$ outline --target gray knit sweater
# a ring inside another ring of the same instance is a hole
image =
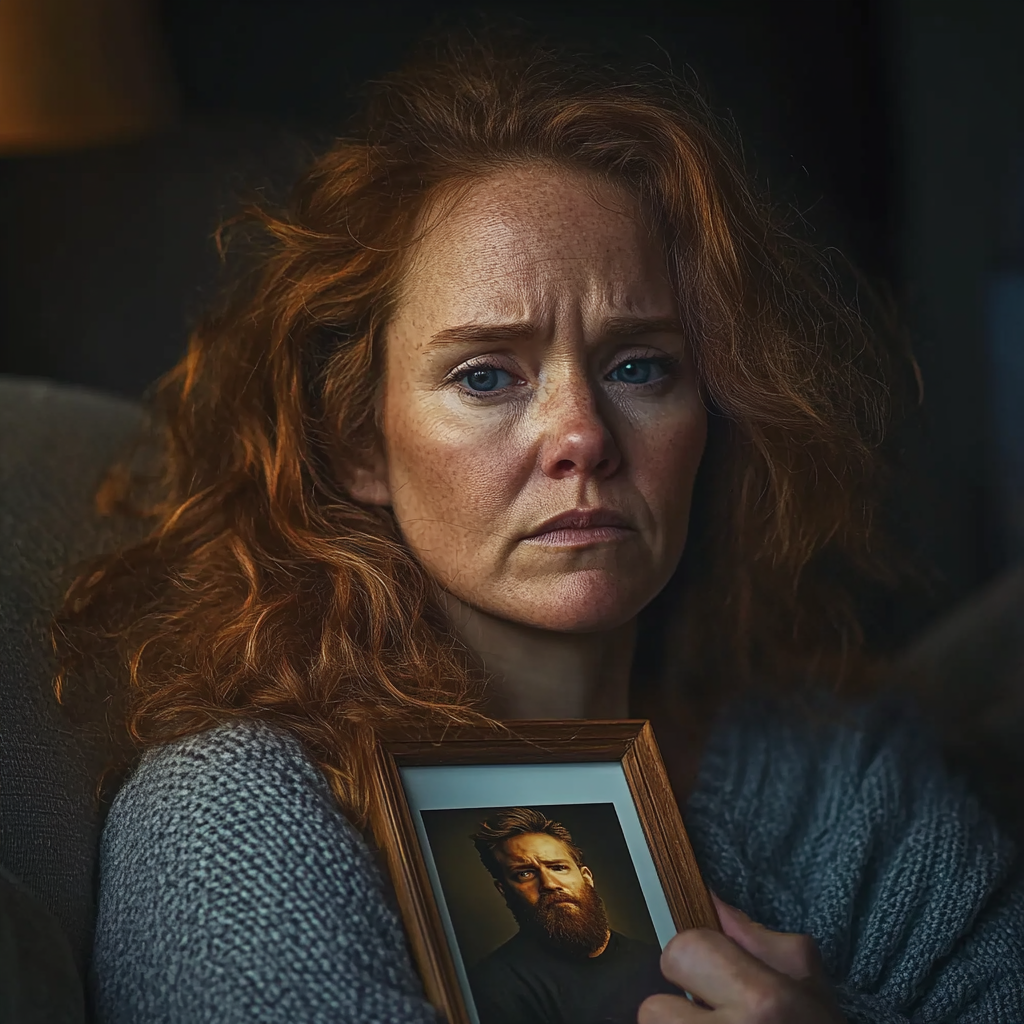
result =
[[[333,803],[324,780],[291,736],[263,725],[239,722],[150,751],[114,803],[103,837],[99,910],[92,982],[100,1024],[191,1022],[294,1024],[424,1024],[435,1020],[410,961],[399,922],[371,853]],[[721,724],[709,743],[685,821],[707,881],[720,896],[771,928],[813,934],[851,1022],[1024,1022],[1024,884],[1014,869],[1014,850],[968,794],[945,775],[927,745],[890,717],[860,713],[852,720],[822,725],[752,707]]]

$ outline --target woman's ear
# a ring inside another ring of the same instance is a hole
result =
[[[368,454],[360,463],[346,467],[344,477],[346,488],[353,499],[364,504],[387,506],[391,504],[391,497],[386,458],[379,449],[375,449],[372,454]]]

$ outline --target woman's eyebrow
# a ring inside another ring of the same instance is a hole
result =
[[[431,344],[461,344],[496,343],[522,340],[536,335],[539,331],[538,325],[525,321],[520,322],[481,324],[470,323],[446,328],[434,334],[431,339]],[[681,335],[685,333],[681,321],[673,317],[627,317],[611,317],[602,324],[601,334],[606,337],[630,337],[654,334],[674,334]]]
[[[458,343],[463,344],[516,341],[536,335],[538,331],[537,325],[527,322],[513,322],[501,324],[464,324],[443,329],[432,336],[431,343],[442,344]]]
[[[603,326],[603,335],[611,337],[626,337],[651,334],[685,334],[681,320],[674,317],[615,317],[607,320]]]

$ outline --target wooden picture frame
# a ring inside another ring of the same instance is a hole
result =
[[[443,898],[423,820],[426,813],[411,805],[407,787],[429,778],[461,781],[460,786],[479,787],[487,777],[506,790],[515,774],[506,766],[521,766],[530,778],[549,777],[587,788],[595,766],[601,766],[600,778],[616,781],[620,769],[675,931],[699,927],[719,928],[716,912],[696,863],[650,724],[643,720],[540,720],[503,723],[504,728],[469,727],[437,733],[409,729],[386,731],[378,741],[370,825],[377,845],[384,857],[395,891],[407,934],[428,998],[450,1024],[474,1024],[476,1013],[458,948],[453,951],[454,933]],[[539,766],[580,765],[581,770],[551,769],[538,777]],[[659,941],[663,946],[667,920],[662,911]],[[445,768],[443,775],[413,770]],[[453,774],[454,768],[474,768],[472,773]],[[649,906],[652,899],[650,887],[642,891]],[[642,853],[633,861],[648,864]],[[633,851],[639,849],[634,828]],[[617,811],[623,819],[622,796]]]

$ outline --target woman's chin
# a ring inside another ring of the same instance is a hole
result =
[[[492,614],[524,625],[556,632],[575,633],[599,632],[617,628],[632,620],[657,593],[657,587],[622,586],[622,580],[598,573],[575,573],[553,580],[547,579],[536,584],[519,587],[496,602],[488,602]]]

